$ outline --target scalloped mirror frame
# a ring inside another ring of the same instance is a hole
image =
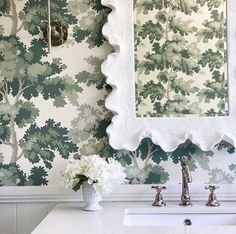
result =
[[[141,140],[146,137],[151,138],[154,144],[160,145],[164,151],[170,152],[176,149],[179,144],[183,143],[188,139],[198,146],[203,150],[210,150],[223,139],[235,146],[236,138],[236,41],[236,19],[235,15],[236,9],[236,0],[227,0],[227,29],[228,51],[228,66],[229,116],[225,117],[164,117],[160,118],[141,117],[137,118],[135,112],[135,83],[134,60],[134,26],[133,0],[101,0],[102,4],[112,9],[107,21],[103,28],[103,34],[110,44],[115,48],[115,52],[109,55],[102,65],[102,71],[106,78],[109,85],[112,86],[112,91],[107,98],[105,104],[108,109],[111,110],[114,115],[112,122],[107,129],[110,145],[115,149],[124,149],[134,151],[138,147]]]

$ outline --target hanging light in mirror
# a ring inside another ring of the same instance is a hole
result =
[[[48,48],[48,53],[52,52],[51,51],[51,13],[50,8],[51,8],[50,4],[50,0],[48,0],[48,19],[47,34]]]
[[[51,9],[50,0],[48,0],[48,24],[46,28],[43,32],[44,39],[48,42],[48,51],[50,54],[51,50],[51,46],[58,46],[63,44],[66,40],[68,36],[68,31],[66,27],[62,23],[58,22],[51,22]]]

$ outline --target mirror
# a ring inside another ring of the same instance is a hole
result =
[[[212,1],[208,0],[118,0],[102,0],[102,4],[113,9],[103,29],[104,35],[117,51],[109,56],[102,66],[102,70],[113,90],[106,100],[106,105],[114,114],[111,125],[107,129],[111,146],[116,149],[135,150],[143,138],[147,137],[151,138],[154,144],[158,144],[166,151],[172,151],[181,143],[189,139],[204,150],[210,150],[216,144],[222,140],[227,141],[235,146],[236,132],[236,103],[234,103],[236,92],[235,67],[236,57],[236,24],[233,17],[236,9],[236,3],[232,0],[225,1],[221,0]]]
[[[156,1],[138,0],[134,5],[135,24],[134,28],[135,84],[136,117],[168,117],[209,116],[228,116],[228,94],[226,34],[226,2],[221,0],[216,4],[211,1],[209,5],[204,1]]]

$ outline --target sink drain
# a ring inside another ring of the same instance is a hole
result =
[[[192,224],[191,219],[186,218],[184,221],[184,225],[187,226],[191,226]]]

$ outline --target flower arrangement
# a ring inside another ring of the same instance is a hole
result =
[[[93,185],[95,191],[102,195],[107,194],[112,191],[115,186],[119,185],[125,181],[126,174],[124,173],[124,169],[119,162],[112,158],[105,159],[97,155],[91,155],[89,156],[83,156],[78,160],[74,159],[70,160],[63,174],[66,182],[66,186],[71,188],[75,191],[79,190],[83,182],[87,181],[88,183]]]

